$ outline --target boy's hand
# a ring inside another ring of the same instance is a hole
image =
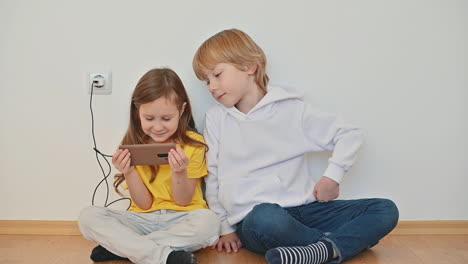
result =
[[[241,242],[239,238],[235,232],[221,236],[217,243],[210,248],[215,249],[217,249],[218,252],[222,252],[224,248],[228,254],[232,251],[237,253],[242,246]]]
[[[113,156],[112,161],[113,164],[117,169],[118,170],[125,175],[133,171],[134,170],[134,166],[130,166],[131,159],[130,158],[130,153],[128,149],[118,149]]]
[[[320,202],[328,202],[336,199],[339,195],[339,184],[331,179],[325,176],[321,178],[321,180],[315,185],[314,189],[313,194],[316,200]]]
[[[168,158],[169,164],[173,172],[173,174],[179,174],[185,172],[190,161],[183,150],[183,149],[176,145],[176,149],[171,149],[168,154]]]

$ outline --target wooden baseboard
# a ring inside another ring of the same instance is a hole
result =
[[[31,235],[81,235],[76,221],[49,221],[27,220],[0,220],[0,234]]]
[[[468,220],[441,220],[439,221],[399,221],[397,227],[389,235],[468,235]]]
[[[47,221],[25,220],[0,220],[0,235],[6,234],[25,235],[81,235],[76,221]],[[468,235],[468,220],[457,220],[449,221],[445,220],[443,221],[400,221],[396,228],[389,235]]]

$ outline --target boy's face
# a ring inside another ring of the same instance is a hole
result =
[[[254,87],[256,86],[253,73],[248,69],[244,71],[238,69],[234,66],[228,63],[219,63],[212,69],[205,70],[210,93],[212,94],[213,98],[222,104],[226,107],[238,106],[243,101],[248,98],[250,93],[255,92]]]
[[[161,97],[151,102],[147,103],[141,105],[139,109],[139,114],[142,130],[156,143],[164,143],[172,141],[172,137],[177,130],[180,117],[185,105],[183,106],[181,111],[177,108],[176,104],[165,98]]]

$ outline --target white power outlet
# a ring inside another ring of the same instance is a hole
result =
[[[93,94],[107,95],[112,93],[112,89],[111,74],[109,73],[92,73],[88,75],[88,83],[87,81],[88,89],[88,93],[91,94],[91,89],[93,89]]]

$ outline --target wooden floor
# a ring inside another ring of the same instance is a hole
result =
[[[350,264],[416,264],[423,263],[446,264],[468,264],[468,235],[416,235],[414,236],[388,236],[373,248],[358,255],[345,263]],[[90,242],[79,236],[54,236],[32,235],[0,235],[0,264],[7,264],[86,264],[93,263],[89,258],[90,251],[96,244]],[[212,250],[206,249],[197,253],[200,264],[220,263],[225,264],[257,264],[266,263],[263,257],[246,251],[228,254],[219,254]],[[112,261],[105,264],[122,264],[127,262]]]

